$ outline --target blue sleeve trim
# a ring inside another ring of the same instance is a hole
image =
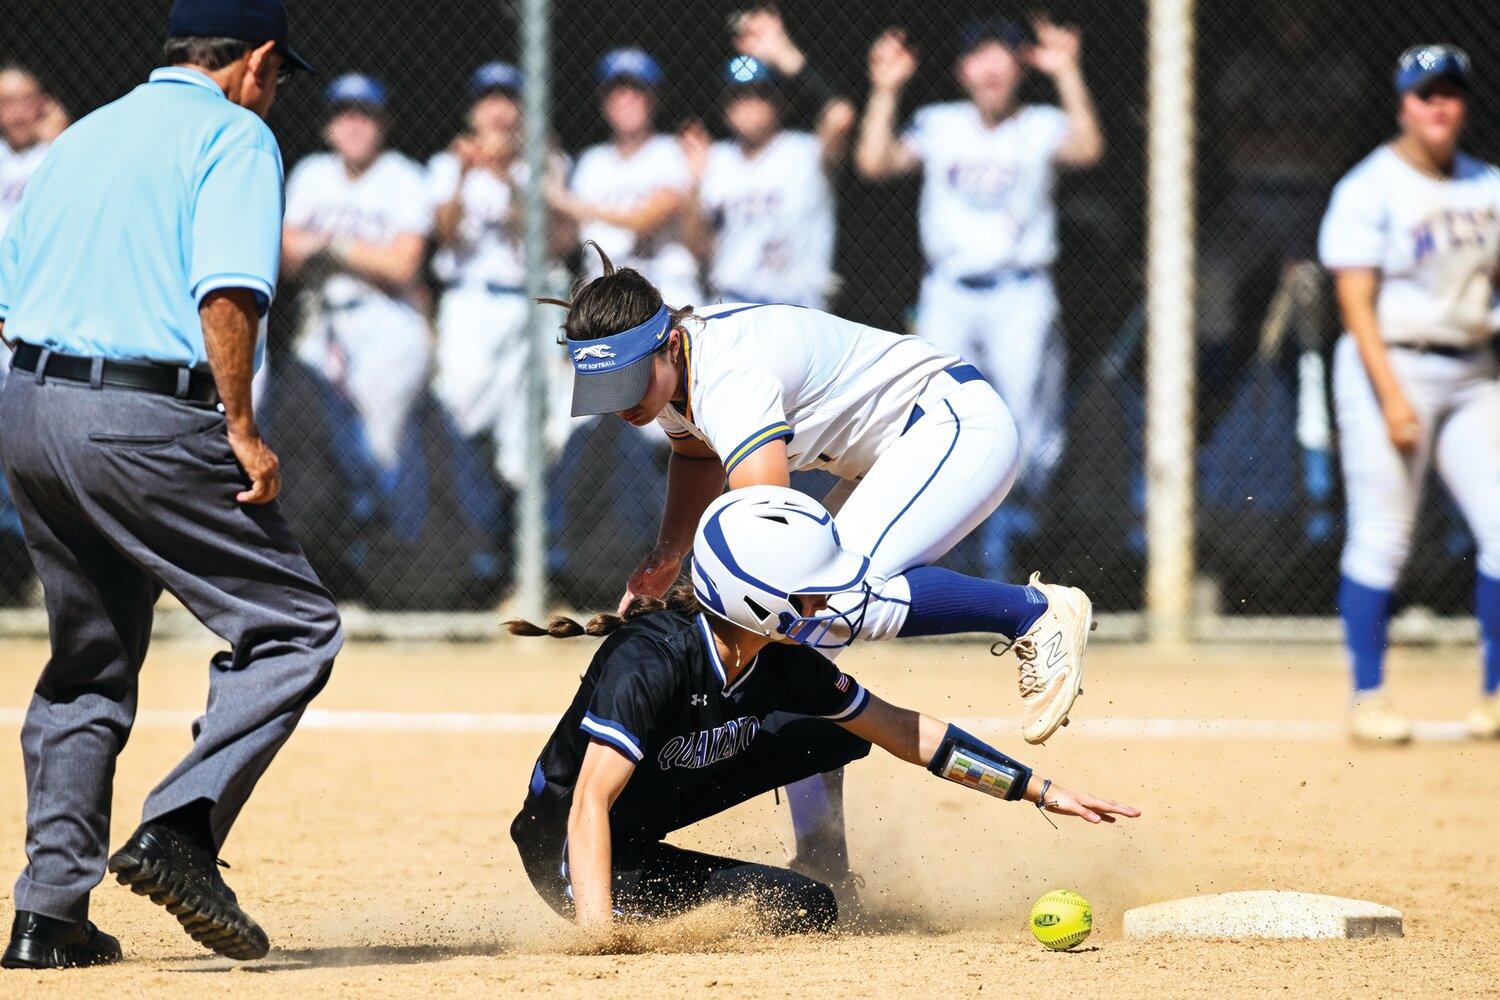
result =
[[[602,719],[587,712],[579,726],[591,736],[614,747],[636,762],[640,762],[644,756],[640,741],[623,726],[613,721]]]
[[[215,274],[203,278],[195,288],[193,293],[196,302],[200,304],[207,295],[214,291],[229,288],[244,288],[255,293],[260,311],[263,315],[274,298],[274,288],[262,278],[246,274]]]
[[[844,707],[837,712],[822,717],[837,722],[847,722],[857,717],[868,707],[869,697],[867,690],[861,685],[856,682],[849,698]]]
[[[758,449],[771,441],[779,439],[789,441],[793,439],[794,433],[789,424],[784,421],[778,421],[759,430],[752,434],[736,448],[730,451],[725,467],[726,474],[730,472]]]

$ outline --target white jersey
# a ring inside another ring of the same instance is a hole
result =
[[[25,186],[45,157],[50,144],[38,143],[19,151],[12,150],[4,141],[0,139],[0,234],[3,234],[20,201]]]
[[[866,474],[889,443],[899,437],[930,378],[961,361],[924,340],[867,327],[820,311],[793,306],[736,304],[713,307],[685,321],[686,402],[667,406],[658,420],[671,438],[695,437],[715,451],[728,471],[769,440],[786,439],[790,469],[824,468],[846,480]]]
[[[710,277],[715,294],[738,301],[781,302],[821,308],[825,304],[831,283],[835,235],[834,197],[824,170],[821,145],[815,136],[804,132],[781,132],[753,156],[747,156],[737,141],[720,141],[712,147],[700,189],[700,202],[714,229],[714,246]]]
[[[955,278],[1051,266],[1057,254],[1056,217],[1053,195],[1055,172],[1053,157],[1068,132],[1066,115],[1053,105],[1025,106],[993,128],[986,127],[972,101],[928,105],[916,113],[902,140],[923,163],[924,177],[920,199],[919,226],[924,253],[931,271]]]
[[[579,157],[569,188],[582,200],[620,210],[634,209],[659,190],[668,189],[686,192],[692,188],[691,171],[676,139],[657,134],[629,157],[622,157],[614,145],[607,143],[591,147]],[[697,287],[697,263],[679,237],[677,221],[670,222],[651,234],[638,238],[631,230],[597,221],[586,222],[581,228],[581,239],[595,241],[618,267],[635,268],[663,290],[666,299],[674,305],[691,304],[674,300],[682,295],[680,289]],[[598,260],[592,253],[583,255],[590,276],[598,276]]]
[[[461,200],[464,211],[458,229],[459,246],[440,246],[433,258],[433,273],[443,285],[522,287],[525,274],[522,235],[511,220],[518,185],[523,183],[526,176],[524,165],[516,165],[505,179],[486,169],[474,169],[462,176]],[[451,200],[460,183],[461,169],[457,158],[449,152],[441,152],[429,161],[427,174],[431,203],[435,209]]]
[[[387,243],[400,235],[413,234],[425,237],[431,229],[431,209],[422,169],[407,157],[387,150],[360,177],[350,179],[340,159],[333,153],[314,154],[299,162],[287,181],[285,225],[336,238],[349,238],[376,243]],[[352,275],[340,273],[329,278],[323,290],[327,305],[336,309],[374,297],[390,297],[386,290]],[[414,307],[415,288],[400,298]]]
[[[1486,340],[1491,334],[1490,313],[1496,268],[1500,258],[1500,174],[1494,166],[1458,153],[1451,178],[1434,178],[1409,165],[1389,145],[1379,148],[1353,168],[1337,185],[1321,227],[1318,253],[1326,268],[1376,268],[1381,276],[1376,308],[1382,335],[1387,342],[1422,342],[1466,347]]]

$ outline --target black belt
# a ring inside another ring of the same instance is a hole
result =
[[[469,281],[450,283],[444,286],[446,290],[457,290],[482,291],[493,296],[519,295],[525,293],[524,287],[508,285],[490,281],[480,282]]]
[[[1046,273],[1045,268],[1028,268],[1024,269],[1001,269],[993,272],[955,277],[954,281],[963,288],[974,291],[992,290],[1004,283],[1029,281]]]
[[[1481,345],[1463,347],[1450,345],[1420,342],[1394,342],[1387,345],[1390,348],[1394,348],[1421,354],[1429,354],[1458,359],[1465,358],[1477,353],[1482,349]]]
[[[99,385],[161,394],[202,403],[216,404],[221,400],[214,379],[209,372],[184,366],[103,359],[46,351],[42,374],[43,379],[57,379],[93,385],[96,361],[100,367]],[[44,350],[30,343],[20,343],[15,347],[12,365],[14,369],[35,373],[42,362]]]

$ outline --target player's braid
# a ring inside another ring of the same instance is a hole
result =
[[[605,612],[597,614],[584,623],[563,615],[553,616],[545,627],[522,619],[511,619],[503,624],[511,635],[530,637],[547,636],[554,638],[569,638],[584,635],[599,637],[607,636],[632,619],[649,613],[664,610],[687,616],[698,613],[701,609],[690,583],[681,583],[667,593],[666,600],[637,595],[628,605],[623,615]]]

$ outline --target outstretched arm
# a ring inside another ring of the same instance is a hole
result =
[[[1047,800],[1040,806],[1053,813],[1076,816],[1091,823],[1114,822],[1116,816],[1135,817],[1141,815],[1139,809],[1083,792],[1074,792],[1035,776],[1029,769],[936,718],[890,704],[871,694],[866,708],[854,718],[840,724],[850,731],[906,761],[931,768],[934,757],[952,754],[956,745],[960,754],[967,752],[978,758],[997,758],[1003,766],[999,781],[972,786],[996,796],[1041,803],[1044,787]],[[1022,783],[1018,794],[1013,787],[999,787],[1008,776]],[[967,739],[953,744],[954,733]],[[939,777],[950,777],[938,770]]]
[[[854,155],[855,167],[866,180],[882,180],[914,172],[921,165],[917,155],[896,135],[896,123],[902,91],[917,69],[917,58],[906,43],[904,30],[891,29],[880,36],[872,46],[869,57],[870,92]]]
[[[571,885],[577,922],[590,931],[607,929],[613,918],[612,891],[612,845],[609,815],[611,807],[633,775],[635,764],[616,749],[598,740],[592,740],[584,756],[574,790],[568,822],[567,877]]]
[[[1078,168],[1093,166],[1102,158],[1105,147],[1104,138],[1082,70],[1080,33],[1075,28],[1059,26],[1043,18],[1033,22],[1038,44],[1028,50],[1026,57],[1029,64],[1052,77],[1057,88],[1062,109],[1067,119],[1068,132],[1054,153],[1054,161],[1063,166]]]
[[[698,522],[704,511],[724,490],[724,470],[719,457],[706,445],[694,438],[673,440],[667,475],[667,495],[657,542],[630,577],[618,609],[621,614],[637,595],[660,598],[665,595],[679,575],[683,561],[691,549]]]

